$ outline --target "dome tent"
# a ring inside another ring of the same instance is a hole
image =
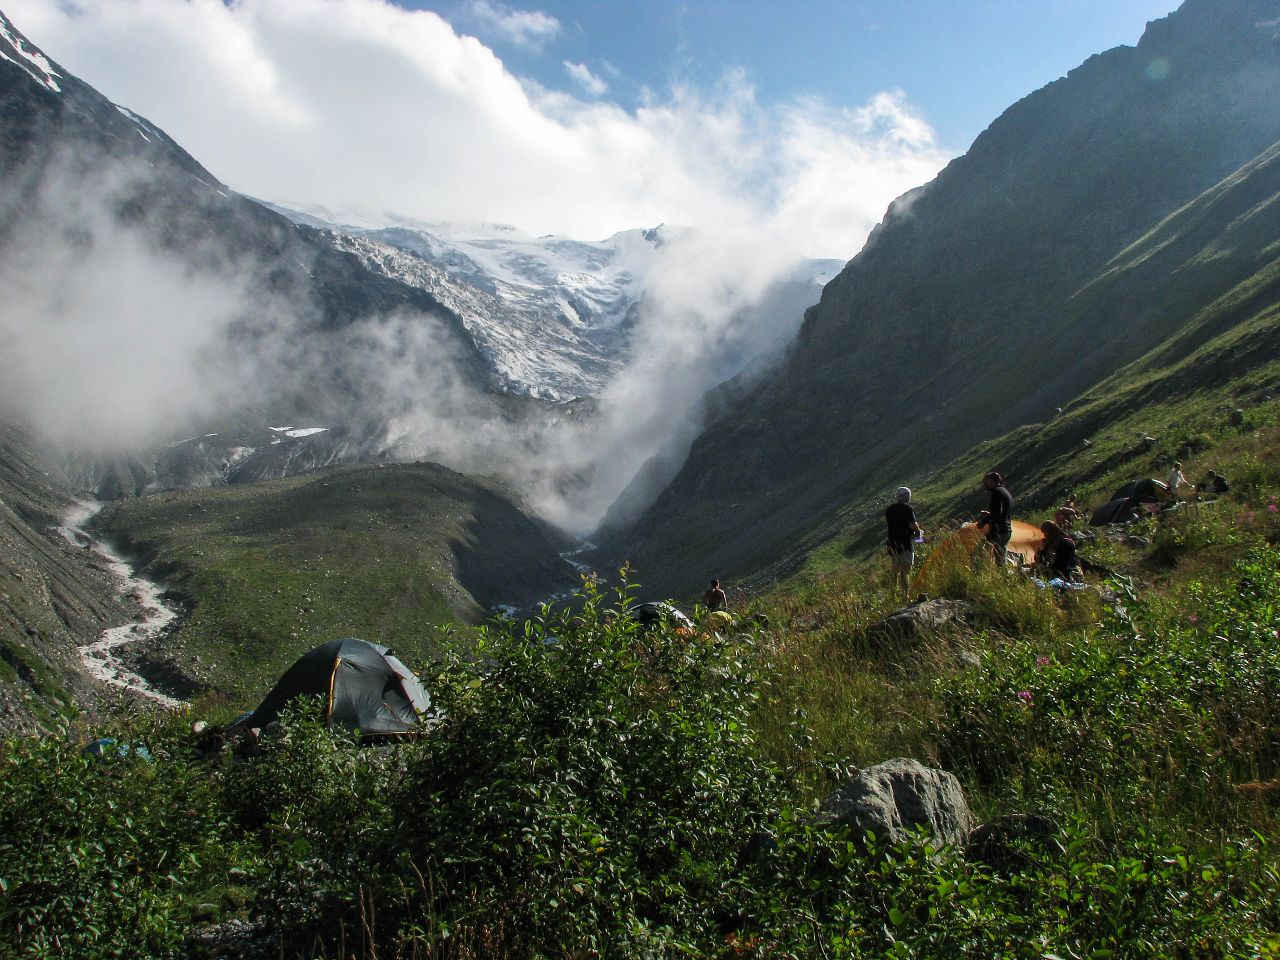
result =
[[[416,676],[386,648],[357,638],[345,638],[319,645],[302,655],[284,674],[255,711],[235,727],[263,727],[275,720],[287,704],[299,696],[324,696],[325,724],[359,730],[364,736],[388,736],[408,733],[416,726],[419,716],[430,707],[430,697]]]

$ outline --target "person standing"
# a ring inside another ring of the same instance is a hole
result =
[[[891,594],[896,595],[900,586],[904,601],[908,598],[910,589],[910,576],[914,563],[914,543],[923,538],[923,531],[916,518],[914,510],[910,503],[912,495],[911,490],[904,486],[897,489],[894,502],[887,507],[885,514],[887,529],[887,549],[890,557],[892,578]]]
[[[1182,471],[1182,465],[1180,461],[1175,461],[1168,475],[1166,482],[1173,499],[1177,500],[1178,487],[1182,486],[1191,486],[1190,482],[1187,480]]]
[[[728,604],[727,594],[721,587],[718,579],[711,579],[709,588],[704,594],[704,605],[709,612],[720,610],[727,610]]]
[[[994,550],[999,565],[1004,566],[1007,553],[1007,546],[1012,534],[1012,518],[1013,496],[1005,485],[1001,474],[995,471],[990,471],[983,477],[982,486],[990,495],[988,508],[979,516],[979,526],[986,526],[985,537]]]

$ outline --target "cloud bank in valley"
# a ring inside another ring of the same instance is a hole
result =
[[[562,59],[568,92],[548,90],[514,76],[492,50],[432,12],[404,10],[381,0],[78,0],[6,0],[6,12],[41,49],[112,99],[153,121],[236,190],[268,200],[325,206],[376,221],[386,215],[433,221],[514,223],[527,231],[596,239],[624,229],[663,223],[684,225],[652,266],[631,361],[601,397],[601,417],[589,428],[500,424],[483,398],[439,360],[435,321],[417,316],[355,318],[347,333],[361,338],[361,351],[327,343],[349,377],[376,385],[394,450],[441,460],[461,470],[503,471],[553,520],[573,529],[590,529],[650,456],[692,439],[701,396],[751,357],[782,345],[801,320],[756,309],[797,256],[852,257],[893,197],[931,178],[946,160],[931,129],[900,92],[886,91],[855,108],[838,108],[814,99],[769,108],[760,103],[745,73],[728,74],[714,89],[674,88],[631,113],[608,101],[609,85],[583,64]],[[196,276],[133,237],[97,244],[93,258],[78,258],[51,227],[26,255],[6,263],[2,279],[13,284],[12,336],[13,391],[52,434],[83,441],[88,434],[139,443],[244,398],[244,384],[267,382],[281,369],[312,370],[312,357],[211,372],[212,345],[244,314],[246,296],[261,286],[253,276]],[[552,17],[483,0],[459,8],[458,24],[552,56],[560,26]],[[29,360],[63,356],[62,388],[43,390]],[[112,225],[88,208],[75,216],[105,237]],[[303,325],[281,304],[283,330]],[[291,346],[281,339],[270,355],[288,358]]]
[[[81,155],[72,160],[65,151],[42,171],[37,190],[0,195],[0,209],[8,217],[6,242],[0,245],[0,287],[5,291],[0,320],[0,409],[17,415],[56,443],[88,452],[109,453],[138,447],[185,429],[208,412],[253,399],[260,377],[235,369],[225,346],[225,333],[248,314],[266,312],[259,283],[241,271],[192,268],[192,259],[161,250],[145,227],[126,223],[117,210],[155,175],[141,163],[101,163],[87,176]]]
[[[597,239],[623,229],[666,222],[708,228],[746,223],[776,235],[784,246],[802,255],[850,258],[894,196],[929,179],[946,160],[930,129],[900,93],[889,91],[852,110],[804,100],[777,107],[761,106],[746,74],[728,75],[716,90],[672,89],[631,113],[606,100],[604,82],[580,64],[565,62],[566,87],[587,97],[547,90],[514,76],[492,50],[430,11],[409,11],[378,0],[76,0],[9,0],[5,7],[20,27],[57,60],[115,100],[158,123],[235,189],[276,201],[316,203],[373,216],[391,212],[423,220],[511,222],[528,231]],[[455,17],[461,27],[554,53],[559,23],[545,14],[474,0]]]

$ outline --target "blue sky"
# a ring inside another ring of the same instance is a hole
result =
[[[938,133],[942,147],[957,154],[1010,104],[1062,75],[1093,54],[1121,45],[1135,45],[1148,21],[1165,16],[1178,5],[1174,0],[809,0],[792,4],[767,0],[643,0],[550,0],[532,5],[508,4],[505,11],[544,12],[561,26],[541,43],[519,43],[491,27],[472,2],[421,3],[401,1],[403,7],[435,10],[459,28],[489,41],[510,69],[552,87],[566,87],[564,60],[583,65],[609,86],[603,96],[631,110],[644,101],[646,89],[659,96],[676,83],[709,88],[730,70],[741,69],[764,102],[775,103],[803,96],[818,96],[835,105],[857,105],[884,88],[900,88]]]
[[[501,222],[532,232],[599,240],[617,231],[668,222],[732,236],[759,236],[799,255],[847,259],[855,253],[894,197],[929,180],[1009,105],[1105,49],[1137,42],[1147,21],[1168,14],[1173,0],[815,0],[796,3],[730,0],[547,0],[522,6],[498,0],[132,0],[3,0],[7,15],[48,55],[110,97],[158,124],[225,182],[244,193],[296,207],[320,206],[368,221]]]

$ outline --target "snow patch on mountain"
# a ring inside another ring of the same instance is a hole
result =
[[[508,391],[557,402],[599,396],[633,357],[633,339],[647,293],[670,262],[663,263],[664,247],[693,235],[689,229],[666,226],[623,231],[601,241],[582,241],[559,235],[533,236],[511,225],[488,223],[427,223],[395,215],[374,218],[315,205],[284,206],[258,201],[300,224],[327,231],[336,247],[357,257],[368,269],[425,290],[460,317],[469,337],[489,362],[500,385]],[[844,266],[842,261],[803,260],[779,280],[814,287],[814,293]]]
[[[327,432],[329,428],[325,427],[295,428],[296,427],[267,427],[273,432],[281,434],[286,437],[291,438],[302,438],[314,435],[320,433]]]
[[[16,32],[11,22],[0,11],[0,54],[0,58],[13,63],[25,72],[36,82],[55,93],[62,93],[61,88],[55,79],[61,76],[52,66],[49,60],[36,49],[27,49],[27,43]]]

